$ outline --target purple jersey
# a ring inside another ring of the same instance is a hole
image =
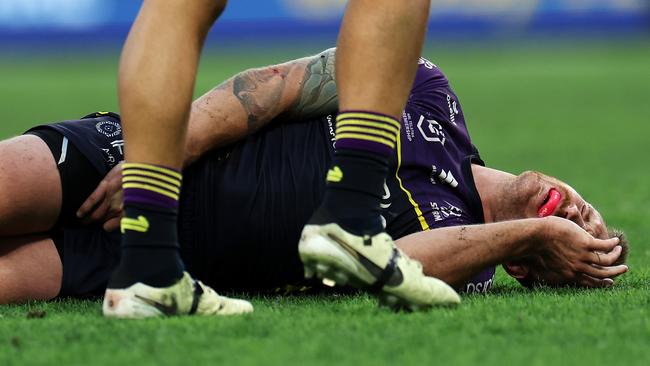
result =
[[[447,79],[437,66],[424,58],[420,58],[415,81],[402,116],[402,129],[385,188],[385,192],[381,205],[389,234],[398,238],[416,232],[443,227],[484,223],[483,211],[471,170],[471,163],[483,164],[476,148],[471,142],[460,104]],[[490,288],[495,270],[491,267],[465,285],[465,292],[485,292]]]

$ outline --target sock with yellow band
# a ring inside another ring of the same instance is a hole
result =
[[[313,217],[311,223],[318,224],[335,221],[352,234],[368,234],[373,235],[383,230],[383,226],[380,216],[380,201],[384,191],[384,185],[388,169],[388,163],[396,146],[401,124],[393,117],[372,112],[360,111],[343,111],[337,116],[336,131],[336,150],[332,165],[327,177],[327,188],[321,207]]]
[[[109,288],[125,288],[137,282],[141,282],[154,287],[164,287],[172,285],[183,276],[184,267],[180,257],[177,230],[178,202],[180,193],[182,177],[179,171],[155,165],[135,163],[123,163],[124,216],[121,222],[122,242],[121,247],[122,251],[120,263],[114,272],[108,285]]]

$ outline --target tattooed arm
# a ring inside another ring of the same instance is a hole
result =
[[[201,154],[214,148],[236,141],[261,128],[278,116],[293,120],[304,119],[336,112],[338,102],[334,77],[335,49],[331,48],[313,56],[287,62],[283,64],[248,70],[240,73],[221,84],[198,99],[192,104],[186,147],[186,165],[196,160]]]
[[[292,61],[282,64],[244,71],[221,84],[198,99],[193,103],[190,114],[186,144],[185,166],[195,161],[204,153],[214,148],[234,142],[259,129],[275,118],[298,120],[337,112],[338,103],[334,78],[335,49],[329,49],[317,55]],[[105,229],[110,231],[119,227],[119,220],[122,211],[121,180],[121,165],[117,165],[106,177],[80,208],[80,216],[91,222],[103,222]]]

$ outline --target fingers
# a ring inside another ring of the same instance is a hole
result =
[[[121,180],[122,162],[121,162],[108,172],[108,173],[93,192],[80,207],[77,213],[77,217],[82,218],[87,216],[94,211],[95,207],[101,202],[108,200],[115,194],[113,193],[121,190]]]
[[[613,286],[614,282],[612,279],[608,278],[601,279],[592,277],[588,275],[583,274],[577,283],[578,286],[590,288],[605,288]]]
[[[120,226],[121,215],[118,216],[113,218],[105,222],[103,226],[103,229],[108,232],[111,232],[118,229]]]
[[[89,223],[90,222],[95,222],[102,221],[107,217],[109,216],[110,204],[110,203],[105,200],[100,204],[100,206],[96,208],[95,208],[88,218]]]
[[[80,207],[77,212],[77,217],[82,218],[86,217],[93,209],[98,203],[103,201],[106,195],[108,186],[107,182],[104,179]]]
[[[629,270],[627,265],[610,266],[606,267],[592,264],[593,265],[586,265],[581,272],[587,275],[597,278],[603,279],[616,277],[625,273]]]
[[[614,249],[618,245],[620,241],[618,237],[614,237],[607,239],[601,239],[593,238],[588,245],[590,250],[598,251],[608,253]]]
[[[618,244],[615,248],[608,253],[598,252],[599,251],[590,252],[591,259],[591,263],[602,266],[610,266],[614,264],[619,258],[622,252],[622,247]]]

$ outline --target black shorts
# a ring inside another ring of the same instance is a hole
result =
[[[51,151],[59,171],[62,189],[62,208],[56,225],[50,232],[63,264],[63,277],[60,296],[80,296],[101,295],[112,271],[119,261],[119,232],[109,233],[104,232],[99,224],[87,226],[83,226],[76,216],[77,209],[93,191],[109,170],[123,159],[121,127],[118,115],[111,113],[95,113],[78,120],[67,121],[34,127],[25,133],[37,136],[45,142]]]
[[[76,215],[77,210],[85,200],[93,191],[101,181],[103,176],[98,172],[80,150],[63,135],[56,130],[51,128],[42,127],[30,130],[27,134],[38,136],[46,143],[52,153],[54,160],[57,164],[61,183],[62,193],[62,205],[56,227],[79,227],[81,224]]]
[[[103,295],[110,276],[119,263],[120,255],[120,234],[119,230],[109,233],[99,228],[89,228],[67,229],[60,231],[53,237],[61,258],[63,269],[62,285],[59,296],[69,296],[78,297],[99,296]]]

